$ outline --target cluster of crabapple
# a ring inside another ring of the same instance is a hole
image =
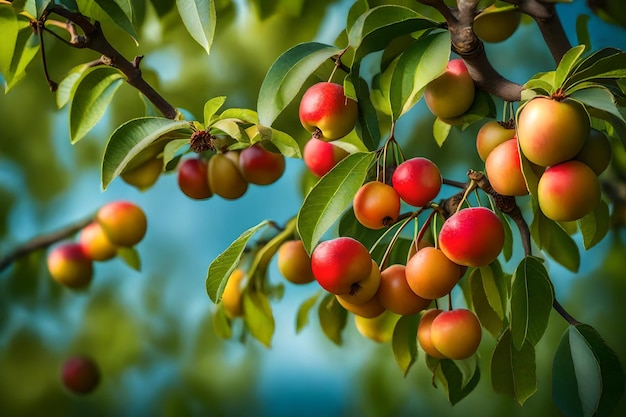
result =
[[[144,212],[139,206],[127,201],[117,201],[106,204],[99,209],[95,216],[94,220],[80,230],[77,241],[62,242],[51,249],[47,257],[47,264],[49,272],[53,279],[64,286],[74,289],[84,289],[91,283],[93,276],[93,262],[110,260],[116,256],[120,247],[132,247],[142,240],[147,230],[147,220]]]
[[[505,123],[491,121],[482,126],[477,135],[476,144],[479,155],[485,162],[485,171],[494,190],[503,195],[522,196],[529,193],[522,167],[521,155],[527,159],[530,167],[538,178],[537,199],[539,207],[545,216],[556,221],[575,221],[593,211],[601,200],[601,189],[598,177],[609,165],[611,158],[611,146],[608,138],[603,132],[590,128],[589,117],[581,104],[569,99],[555,96],[534,98],[521,109],[516,127],[513,122]]]
[[[80,395],[85,395],[90,393],[99,385],[101,378],[101,373],[98,364],[90,357],[82,355],[76,355],[70,357],[63,363],[61,371],[61,379],[63,386],[71,392]]]
[[[213,154],[208,160],[201,155],[183,160],[178,167],[177,183],[180,189],[185,195],[193,199],[203,200],[212,197],[214,194],[229,200],[237,199],[244,195],[248,188],[249,184],[264,185],[272,184],[282,176],[285,170],[285,160],[284,155],[267,150],[259,141],[258,142],[242,150],[230,150]]]

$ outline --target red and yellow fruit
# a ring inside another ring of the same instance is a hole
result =
[[[246,276],[245,271],[236,268],[231,274],[223,291],[221,301],[226,315],[230,318],[240,317],[244,314],[243,303],[243,288]]]
[[[579,103],[570,99],[558,100],[547,97],[537,97],[526,103],[519,113],[517,125],[517,135],[521,151],[531,163],[544,167],[551,166],[574,158],[582,148],[590,133],[590,122],[587,113]]]
[[[213,193],[209,185],[208,174],[208,164],[204,159],[198,158],[190,158],[182,161],[178,168],[177,179],[178,186],[183,193],[190,198],[200,200],[210,198],[213,194]]]
[[[106,204],[99,209],[96,215],[96,219],[110,240],[114,245],[126,247],[132,247],[141,241],[145,235],[147,230],[147,219],[145,214],[139,206],[127,201],[117,201]]]
[[[442,311],[433,319],[430,328],[430,337],[434,348],[444,356],[450,359],[457,360],[465,359],[473,355],[479,347],[482,336],[482,331],[480,323],[476,316],[472,311],[465,309],[455,309],[447,311]]]
[[[268,185],[277,181],[283,174],[285,170],[285,159],[282,154],[272,152],[266,149],[258,142],[251,146],[242,150],[239,156],[239,164],[244,177],[249,183],[260,185]]]
[[[80,244],[71,242],[73,243],[63,243],[56,246],[48,253],[47,260],[48,271],[54,280],[63,285],[73,289],[81,289],[86,287],[91,283],[93,276],[93,262],[85,252]]]
[[[98,222],[94,221],[83,228],[79,234],[78,241],[87,257],[95,261],[105,261],[111,259],[117,255],[117,246],[112,243]]]
[[[301,100],[299,108],[299,117],[302,124],[305,129],[311,132],[319,131],[319,139],[326,141],[336,140],[345,136],[352,131],[356,123],[358,115],[358,106],[355,101],[345,96],[343,86],[330,82],[320,82],[307,89]]]
[[[442,119],[452,119],[465,113],[473,104],[475,93],[475,88],[473,80],[463,60],[461,59],[453,59],[449,61],[443,74],[426,85],[423,95],[428,108],[434,115]]]
[[[350,292],[346,294],[337,294],[337,298],[344,300],[349,303],[354,304],[364,304],[373,298],[376,294],[380,285],[381,273],[377,263],[373,259],[371,270],[367,278],[359,281],[354,285],[352,287]]]
[[[485,169],[491,185],[495,191],[502,195],[509,196],[522,196],[528,194],[528,190],[522,169],[517,139],[513,138],[499,145],[490,152],[485,163]]]
[[[384,269],[381,273],[381,279],[378,291],[377,296],[384,308],[397,314],[402,315],[408,315],[417,313],[428,307],[432,300],[422,298],[413,292],[409,286],[406,276],[405,266],[400,264],[394,264]]]
[[[379,181],[371,181],[361,186],[354,197],[353,202],[353,207],[355,216],[360,223],[364,226],[371,229],[381,229],[392,225],[398,218],[400,211],[400,198],[394,188],[391,186]]]
[[[515,128],[510,128],[497,121],[489,121],[482,126],[477,133],[476,142],[476,147],[480,158],[484,161],[486,161],[488,156],[495,147],[515,137]]]
[[[355,239],[348,237],[340,237],[322,242],[313,250],[311,257],[311,265],[313,274],[320,285],[325,290],[334,294],[349,294],[354,288],[359,286],[359,282],[369,277],[372,267],[372,259],[367,249],[362,243]]]
[[[279,271],[285,279],[296,284],[303,284],[311,282],[315,280],[311,266],[311,259],[305,249],[302,240],[289,240],[282,243],[277,252],[277,264]]]
[[[223,198],[230,200],[237,199],[244,195],[248,188],[248,182],[244,177],[239,166],[239,152],[235,151],[230,151],[224,154],[219,152],[209,159],[207,175],[210,189],[216,194]]]
[[[320,177],[324,176],[327,173],[340,161],[349,155],[347,151],[340,147],[333,144],[333,143],[314,138],[310,138],[303,149],[303,159],[306,166],[315,176]]]
[[[411,205],[417,207],[423,207],[433,200],[438,194],[442,185],[442,177],[439,169],[431,160],[421,157],[416,157],[404,161],[395,169],[392,178],[392,185],[402,200]]]
[[[421,297],[427,299],[436,299],[444,296],[450,293],[460,278],[461,274],[461,270],[460,266],[449,260],[442,251],[433,247],[426,247],[421,249],[413,256],[408,261],[405,269],[406,279],[412,291]]]
[[[422,312],[417,332],[417,336],[418,342],[425,353],[435,358],[442,359],[447,358],[433,346],[431,335],[431,331],[432,321],[443,311],[439,309],[433,308]]]
[[[451,216],[444,222],[439,234],[439,247],[446,256],[453,262],[460,265],[476,267],[488,265],[498,257],[504,245],[504,228],[500,219],[492,210],[482,207],[463,208]]]
[[[591,168],[579,161],[571,160],[547,168],[539,180],[537,192],[537,199],[540,208],[546,217],[556,221],[572,221],[577,220],[594,210],[601,200],[601,190],[599,180]]]

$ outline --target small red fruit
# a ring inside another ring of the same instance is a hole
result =
[[[314,132],[319,129],[320,135],[319,139],[326,141],[336,140],[345,136],[353,129],[356,123],[358,115],[358,105],[354,100],[350,99],[345,96],[343,86],[330,82],[320,82],[310,87],[304,94],[301,100],[299,108],[299,118],[304,128],[311,132]]]
[[[372,262],[371,257],[367,249],[362,243],[355,239],[348,237],[340,237],[322,242],[313,250],[311,257],[311,267],[314,275],[319,284],[327,291],[336,294],[349,294],[355,286],[359,286],[358,282],[369,277],[372,266]]]
[[[394,188],[391,186],[379,181],[371,181],[361,186],[354,197],[353,202],[353,207],[356,219],[365,227],[376,230],[391,226],[397,219],[400,212],[400,198]]]
[[[423,207],[433,200],[438,194],[442,185],[442,177],[439,169],[433,162],[426,158],[420,157],[416,157],[404,161],[396,168],[392,176],[392,185],[402,200],[411,205],[417,207]]]
[[[347,151],[340,147],[328,142],[314,138],[310,138],[303,149],[303,159],[305,164],[312,173],[318,177],[322,177],[327,173],[340,161],[349,155]]]
[[[98,386],[101,377],[98,365],[90,358],[83,356],[75,356],[66,360],[66,361],[63,365],[61,375],[62,383],[66,388],[74,393],[82,395],[90,393]]]
[[[270,152],[259,143],[255,143],[254,145],[242,150],[239,156],[239,162],[244,178],[250,183],[260,185],[266,185],[274,183],[281,177],[285,170],[285,159],[283,155],[279,153]]]
[[[208,165],[206,161],[200,158],[190,158],[182,161],[178,169],[177,183],[180,189],[185,195],[191,198],[200,200],[210,198],[213,194],[208,181]]]
[[[443,311],[436,316],[432,321],[430,329],[430,335],[433,347],[443,355],[449,359],[458,360],[466,359],[475,353],[479,347],[482,336],[482,331],[480,323],[476,316],[472,311],[465,309],[454,309],[447,311]]]
[[[71,242],[73,243],[63,243],[53,248],[49,253],[47,259],[47,263],[48,269],[52,278],[61,284],[70,288],[77,289],[81,289],[87,287],[93,279],[93,262],[85,252],[80,244]]]
[[[144,212],[140,207],[130,202],[124,201],[116,201],[103,206],[97,211],[96,219],[113,244],[125,247],[132,247],[142,240],[147,230],[147,220]]]

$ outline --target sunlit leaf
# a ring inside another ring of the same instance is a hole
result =
[[[211,318],[213,330],[215,334],[219,337],[223,339],[230,339],[232,336],[232,330],[230,321],[228,317],[225,312],[224,306],[220,304],[217,307]]]
[[[565,54],[561,59],[556,69],[554,86],[558,88],[562,86],[567,77],[571,74],[572,70],[581,62],[579,60],[585,50],[585,45],[577,45],[568,50]]]
[[[592,48],[588,25],[589,20],[589,16],[580,14],[577,18],[576,23],[576,31],[578,42],[578,44],[585,46],[585,52],[590,50]]]
[[[491,360],[491,381],[494,391],[511,396],[522,406],[537,390],[536,368],[535,357],[535,351],[532,345],[528,342],[524,343],[520,350],[516,349],[513,343],[510,330],[503,333],[496,346],[493,352]]]
[[[12,61],[20,27],[18,23],[17,15],[10,4],[0,4],[0,27],[2,27],[2,42],[0,42],[0,73],[6,78],[11,69],[11,63]]]
[[[439,118],[435,118],[433,125],[433,136],[436,142],[439,147],[443,146],[443,145],[449,134],[452,126]]]
[[[210,299],[215,303],[220,301],[227,282],[231,274],[238,265],[247,243],[253,236],[257,232],[269,224],[269,221],[265,220],[245,231],[234,241],[229,246],[229,247],[216,257],[209,266],[206,279],[206,290]]]
[[[547,327],[549,317],[554,299],[554,290],[546,269],[543,263],[538,259],[527,255],[518,265],[513,275],[510,306],[511,306],[511,337],[516,350],[521,350],[525,342],[535,346],[543,335]]]
[[[57,106],[59,109],[65,106],[70,101],[79,82],[82,78],[84,74],[90,67],[86,64],[81,64],[71,69],[58,85],[56,93],[56,98]]]
[[[271,306],[266,294],[256,291],[244,291],[243,296],[243,301],[244,319],[247,327],[251,335],[261,342],[265,346],[270,348],[273,335],[274,334],[275,324]]]
[[[315,305],[319,298],[322,292],[317,292],[312,296],[305,300],[300,306],[297,312],[296,319],[296,333],[298,333],[308,324],[309,320],[309,314],[312,309]]]
[[[448,30],[421,37],[402,54],[396,66],[392,76],[389,94],[393,119],[397,119],[412,108],[421,97],[424,87],[432,80],[438,77],[445,69],[450,56],[450,38]]]
[[[585,59],[568,79],[565,84],[566,91],[570,87],[580,82],[598,80],[611,78],[616,79],[626,77],[626,52],[613,48],[603,48],[586,57]]]
[[[18,33],[13,52],[10,68],[7,72],[2,74],[6,81],[5,92],[7,92],[15,86],[19,81],[23,79],[26,74],[26,68],[40,50],[40,40],[38,35],[34,33],[32,29],[28,25],[21,21],[20,26],[27,26],[21,28]]]
[[[598,110],[606,112],[619,119],[623,122],[626,122],[617,107],[614,96],[607,88],[600,86],[586,88],[573,92],[570,97],[582,103],[587,107],[592,107]]]
[[[104,115],[116,92],[123,82],[124,76],[120,71],[112,67],[104,66],[94,68],[88,72],[79,80],[73,93],[69,111],[70,139],[72,143],[76,143],[86,135],[97,123]]]
[[[120,0],[110,1],[112,0],[77,0],[77,4],[82,14],[96,20],[101,20],[105,19],[115,24],[125,32],[129,34],[135,41],[137,43],[138,36],[132,21],[132,12],[130,7],[126,7],[126,10],[120,6]]]
[[[590,249],[602,240],[606,235],[610,229],[610,218],[609,207],[604,201],[600,201],[597,207],[590,213],[586,215],[581,219],[577,221],[578,225],[583,237],[583,245],[585,249]]]
[[[298,214],[298,230],[307,252],[311,253],[312,249],[352,202],[354,196],[364,181],[371,163],[375,157],[375,153],[354,153],[345,158],[338,164],[315,185],[306,196]]]
[[[416,335],[420,317],[418,314],[401,316],[394,328],[392,339],[392,348],[395,359],[405,378],[418,356],[417,341]]]
[[[337,302],[335,294],[327,293],[321,301],[318,307],[318,315],[321,327],[325,335],[334,343],[338,345],[342,345],[342,332],[347,323],[347,311]]]
[[[337,47],[317,42],[308,42],[299,44],[291,48],[278,57],[267,72],[260,89],[257,106],[259,114],[259,121],[262,125],[271,126],[279,115],[296,96],[307,79],[320,65],[341,50]]]
[[[210,99],[205,103],[204,108],[204,126],[209,126],[212,121],[214,116],[226,101],[226,96],[219,96]]]
[[[191,137],[190,121],[174,120],[156,117],[134,118],[119,127],[112,134],[106,146],[103,158],[101,178],[102,188],[106,189],[110,182],[120,174],[131,160],[152,145],[162,142],[163,146],[171,140]]]
[[[176,0],[177,7],[182,20],[188,32],[196,42],[204,48],[207,54],[209,54],[214,36],[216,24],[216,16],[215,1],[211,0]]]
[[[358,100],[359,109],[357,123],[355,127],[358,136],[367,149],[372,151],[377,149],[380,141],[380,131],[378,115],[371,101],[369,88],[366,81],[359,77],[358,84],[354,86]],[[346,83],[349,81],[346,78]]]

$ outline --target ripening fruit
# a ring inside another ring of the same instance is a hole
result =
[[[381,273],[381,280],[377,296],[384,308],[397,314],[404,315],[408,315],[417,313],[428,307],[431,302],[431,299],[425,299],[419,296],[412,291],[407,281],[405,270],[405,266],[400,264],[394,264],[384,269]]]
[[[244,312],[243,309],[243,283],[244,285],[246,275],[244,271],[240,269],[235,269],[231,274],[224,288],[222,295],[221,302],[224,308],[225,313],[229,318],[233,318],[242,316]]]
[[[354,316],[355,326],[360,334],[369,339],[379,343],[384,343],[390,341],[392,338],[395,326],[400,317],[400,316],[389,311],[385,311],[377,317],[369,318],[357,315]]]
[[[244,195],[248,188],[248,182],[243,176],[238,163],[239,153],[235,151],[230,151],[225,154],[219,153],[210,158],[208,162],[208,180],[210,189],[216,194],[223,198],[231,200],[239,198]]]
[[[305,249],[302,240],[288,240],[281,244],[277,252],[277,264],[279,271],[285,279],[296,284],[303,284],[311,282],[315,280],[311,266],[311,259]]]
[[[147,220],[144,212],[139,206],[127,201],[119,201],[106,204],[99,209],[96,215],[96,219],[112,243],[119,246],[128,247],[132,247],[142,240],[147,230]]]
[[[492,150],[499,145],[515,137],[515,129],[505,127],[501,122],[495,121],[489,121],[482,126],[477,133],[476,144],[477,151],[482,161],[485,161]]]
[[[358,316],[368,318],[372,318],[377,317],[384,313],[385,309],[376,294],[374,297],[362,304],[355,304],[351,303],[340,297],[336,295],[336,299],[343,308],[352,313]]]
[[[592,169],[596,175],[600,175],[609,166],[612,156],[611,144],[607,136],[602,132],[595,129],[590,129],[590,133],[583,147],[575,157],[575,159],[584,163]]]
[[[64,387],[74,393],[83,395],[92,392],[99,384],[101,377],[100,371],[98,366],[94,360],[85,356],[73,356],[66,360],[62,367],[61,373],[61,377]]]
[[[504,245],[504,228],[500,219],[492,210],[482,207],[463,208],[451,216],[444,222],[439,234],[439,247],[446,256],[453,262],[460,265],[478,267],[488,265],[498,257]]]
[[[320,136],[316,138],[326,141],[336,140],[345,136],[352,131],[356,123],[358,115],[358,106],[355,101],[345,96],[343,86],[330,82],[320,82],[307,89],[301,100],[299,108],[299,116],[301,123],[305,129],[311,132],[315,132],[319,130]]]
[[[344,149],[329,142],[314,138],[310,138],[304,147],[303,152],[303,159],[305,164],[308,168],[315,176],[320,177],[324,176],[327,173],[340,161],[350,154]]]
[[[436,316],[433,320],[430,329],[430,336],[434,348],[447,358],[455,360],[465,359],[473,355],[477,350],[480,344],[482,333],[480,322],[476,316],[472,311],[465,309],[455,309],[447,311],[443,311]]]
[[[591,168],[579,161],[571,160],[546,168],[538,183],[537,198],[540,208],[546,217],[556,221],[572,221],[577,220],[594,210],[601,200],[601,190],[599,180]]]
[[[111,259],[117,255],[117,246],[112,243],[98,222],[94,221],[83,228],[78,237],[78,241],[87,257],[95,261],[105,261]]]
[[[337,298],[342,299],[351,304],[363,304],[372,299],[377,293],[380,283],[380,270],[377,264],[373,259],[370,273],[367,278],[359,281],[354,285],[352,287],[350,292],[346,294],[337,294]]]
[[[426,247],[421,249],[413,256],[408,260],[405,270],[407,282],[411,290],[421,297],[427,299],[436,299],[444,296],[450,293],[460,278],[461,274],[461,270],[460,266],[449,260],[442,251],[433,247]]]
[[[47,264],[49,272],[54,280],[63,285],[73,289],[81,289],[86,287],[91,283],[93,276],[93,262],[87,255],[80,244],[71,242],[73,243],[65,243],[58,245],[51,250],[47,257]]]
[[[183,193],[190,198],[200,200],[210,198],[213,194],[208,182],[208,165],[206,160],[199,158],[190,158],[182,161],[178,168],[177,179],[178,186]]]
[[[353,201],[353,207],[355,216],[362,225],[368,228],[376,230],[390,226],[396,222],[400,212],[400,198],[394,188],[391,186],[379,181],[371,181],[361,186],[355,195]]]
[[[528,160],[542,167],[551,166],[574,158],[582,148],[590,133],[590,123],[588,115],[582,106],[577,102],[567,99],[560,101],[547,97],[537,97],[528,102],[520,111],[517,126],[517,136],[521,150]]]
[[[424,90],[423,96],[428,107],[433,114],[438,117],[444,119],[449,119],[454,118],[463,114],[472,106],[475,94],[475,88],[473,80],[470,75],[464,62],[462,59],[453,59],[449,61],[443,74],[438,77],[427,84]]]
[[[421,157],[416,157],[403,161],[394,171],[392,177],[392,185],[402,200],[415,207],[423,207],[433,200],[438,194],[442,185],[442,177],[439,168],[431,160]]]
[[[334,294],[349,294],[355,287],[359,286],[360,281],[368,278],[370,274],[372,266],[372,261],[368,250],[362,243],[355,239],[348,237],[340,237],[322,242],[313,250],[311,257],[311,265],[314,276],[318,282],[325,290]]]
[[[152,158],[129,170],[124,172],[120,176],[124,182],[135,187],[141,191],[145,191],[154,185],[163,171],[163,158]]]
[[[497,11],[501,9],[493,5],[486,8],[485,10],[475,17],[473,27],[475,33],[482,41],[490,43],[496,43],[501,42],[509,38],[517,29],[521,21],[521,13],[516,9],[508,8],[504,11]]]
[[[443,311],[436,308],[432,308],[422,312],[417,332],[417,338],[420,345],[426,354],[439,359],[445,359],[446,357],[434,347],[431,337],[431,331],[432,321]]]
[[[494,190],[502,195],[509,196],[521,196],[529,194],[522,169],[517,139],[512,138],[494,148],[488,156],[485,162],[485,169],[490,183]]]
[[[245,179],[250,183],[258,185],[267,185],[275,182],[282,176],[285,170],[285,159],[283,155],[279,153],[270,152],[262,146],[259,141],[253,145],[241,151],[239,157],[239,162],[241,170]]]

